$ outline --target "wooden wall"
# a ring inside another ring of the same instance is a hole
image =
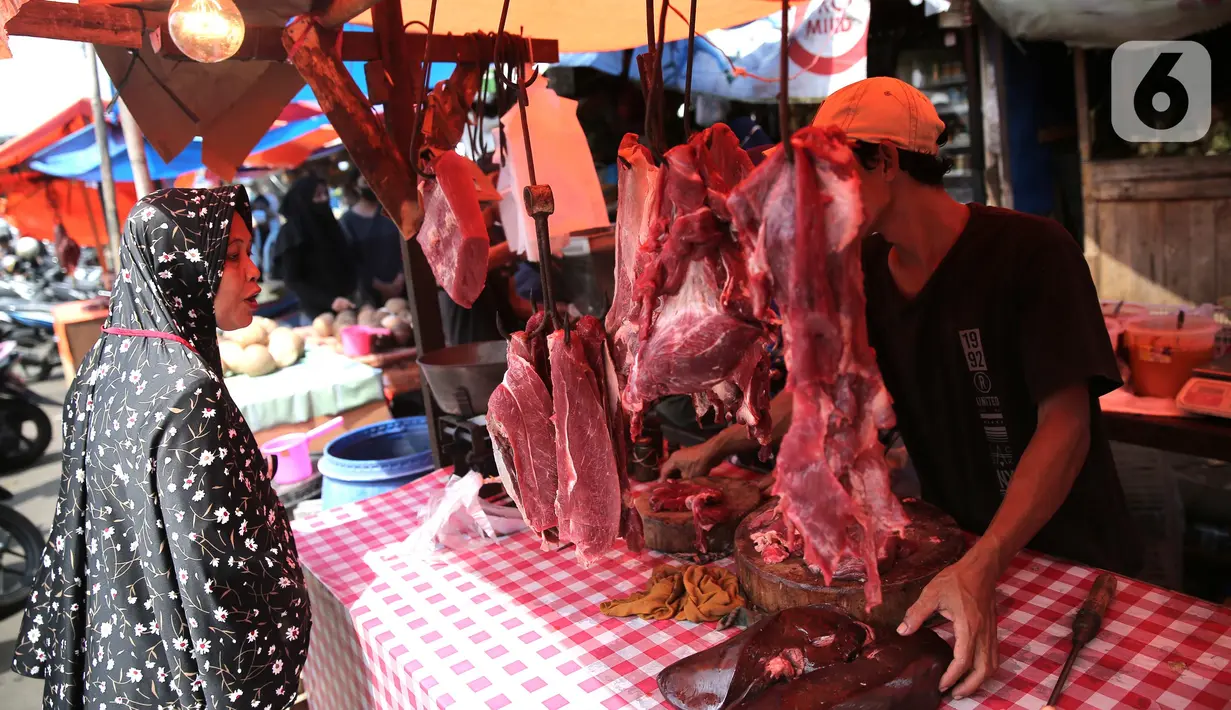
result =
[[[1231,156],[1178,157],[1086,162],[1083,171],[1083,190],[1086,227],[1086,254],[1102,299],[1184,304],[1215,302],[1222,296],[1231,296]]]

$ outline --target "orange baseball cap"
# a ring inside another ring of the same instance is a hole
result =
[[[828,96],[821,105],[812,123],[813,126],[834,125],[842,129],[850,139],[873,143],[890,143],[900,149],[930,155],[938,155],[937,140],[945,126],[932,104],[924,94],[909,84],[894,77],[872,77],[849,85]]]

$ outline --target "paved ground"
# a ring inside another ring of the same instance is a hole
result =
[[[46,409],[52,419],[54,436],[52,442],[43,458],[34,466],[20,473],[0,478],[0,483],[15,495],[10,502],[44,531],[50,528],[59,487],[61,440],[61,413],[58,407]],[[0,706],[8,710],[37,710],[41,703],[44,682],[19,676],[10,670],[12,653],[19,630],[21,614],[0,620],[0,699]],[[62,399],[66,389],[61,379],[33,386],[36,391],[57,401]]]

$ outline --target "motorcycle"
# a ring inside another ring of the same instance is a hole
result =
[[[0,475],[17,472],[29,466],[39,459],[47,449],[52,437],[52,422],[40,405],[56,406],[60,404],[29,389],[24,382],[12,369],[18,358],[17,343],[10,341],[0,342]]]
[[[11,499],[12,494],[0,485],[0,620],[22,610],[34,584],[45,541],[43,535],[36,525],[14,508],[2,502]]]
[[[13,300],[0,297],[0,339],[15,341],[20,358],[20,365],[26,377],[41,381],[49,379],[62,364],[58,349],[58,340],[55,333],[54,320],[49,304]]]

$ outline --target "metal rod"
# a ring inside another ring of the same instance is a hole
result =
[[[781,12],[779,78],[780,82],[779,102],[781,140],[788,163],[793,163],[794,157],[790,144],[791,132],[791,125],[789,109],[789,62],[788,53],[789,31],[788,33],[790,0],[782,0],[781,7]]]
[[[101,88],[97,54],[92,44],[85,44],[86,57],[89,64],[92,78],[92,93],[91,102],[93,114],[94,132],[100,159],[100,183],[103,200],[104,214],[112,259],[111,266],[114,273],[118,273],[120,257],[120,240],[121,236],[116,193],[109,149],[109,138],[106,126],[103,105],[101,97]]]
[[[145,150],[145,141],[142,131],[124,102],[121,98],[117,103],[130,164],[132,168],[134,181],[138,199],[154,191],[153,184],[150,178]]]
[[[655,98],[655,114],[656,136],[657,150],[664,154],[667,148],[663,116],[663,104],[665,99],[664,90],[664,83],[662,71],[662,63],[665,35],[665,22],[670,0],[663,0],[662,6],[659,17],[658,38],[655,50],[654,76]]]
[[[422,62],[424,77],[416,102],[415,126],[411,138],[411,145],[409,149],[409,161],[412,168],[417,175],[424,179],[431,179],[435,177],[434,173],[429,173],[419,166],[419,158],[414,144],[420,140],[423,123],[427,108],[426,103],[430,78],[430,70],[431,66],[430,55],[431,42],[434,30],[434,22],[437,6],[437,0],[432,0],[424,45],[424,53]]]
[[[691,91],[694,57],[694,50],[696,33],[695,28],[697,0],[691,0],[690,4],[689,27],[685,84],[684,91],[684,137],[687,142],[691,137]]]

